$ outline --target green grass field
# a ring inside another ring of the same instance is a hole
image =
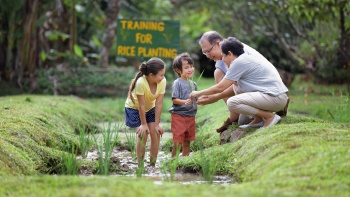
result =
[[[134,177],[94,176],[60,176],[60,170],[63,153],[67,153],[73,147],[80,147],[79,137],[76,126],[84,124],[87,128],[93,128],[96,123],[112,121],[123,121],[124,98],[110,98],[83,100],[76,97],[61,97],[30,95],[0,97],[0,196],[153,196],[264,196],[350,196],[350,150],[349,96],[345,86],[324,86],[296,81],[290,89],[289,95],[291,99],[288,115],[278,124],[270,128],[258,130],[252,129],[247,131],[247,135],[234,143],[219,145],[219,136],[214,130],[227,118],[228,112],[222,100],[208,106],[199,106],[197,116],[198,127],[197,132],[197,140],[191,146],[193,152],[191,156],[179,159],[179,167],[208,175],[215,173],[230,175],[239,183],[225,186],[215,185],[184,185],[166,180],[159,185],[147,180]],[[167,111],[172,103],[168,96],[164,102],[162,122],[168,123],[170,115]],[[214,80],[202,78],[198,85],[200,89],[213,85]]]

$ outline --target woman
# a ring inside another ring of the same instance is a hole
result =
[[[249,124],[240,126],[240,128],[263,127],[269,127],[274,125],[280,121],[281,117],[273,113],[282,110],[286,105],[288,98],[287,94],[288,90],[284,84],[276,68],[268,61],[266,59],[257,57],[244,53],[243,44],[237,39],[233,37],[230,37],[220,42],[220,47],[222,51],[222,60],[230,67],[224,78],[217,84],[207,89],[200,91],[193,91],[190,95],[191,99],[204,95],[209,95],[218,93],[223,91],[233,84],[235,96],[230,97],[227,101],[227,105],[230,110],[236,113],[255,117]]]

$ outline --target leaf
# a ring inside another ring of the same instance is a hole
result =
[[[79,48],[79,46],[75,44],[74,47],[74,52],[78,57],[83,58],[84,57],[83,52],[81,48],[80,46]]]
[[[43,51],[41,51],[40,56],[41,60],[44,61],[46,60],[47,56],[45,52]]]

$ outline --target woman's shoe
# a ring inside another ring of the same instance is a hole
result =
[[[264,125],[264,121],[261,121],[261,122],[254,124],[250,125],[248,124],[244,125],[240,125],[239,128],[243,129],[250,128],[255,128],[262,127]]]

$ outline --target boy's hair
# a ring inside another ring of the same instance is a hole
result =
[[[134,78],[131,83],[128,94],[133,103],[134,103],[134,99],[132,95],[132,91],[134,90],[136,83],[136,82],[141,76],[145,75],[147,76],[152,73],[153,75],[157,75],[159,71],[160,71],[165,68],[165,64],[161,59],[153,57],[146,62],[143,62],[139,67],[139,71]]]
[[[232,54],[238,57],[239,56],[244,53],[244,47],[243,45],[237,38],[233,37],[229,37],[220,42],[220,46],[223,54],[228,55],[228,54],[230,50]]]
[[[173,66],[172,64],[173,70],[178,74],[179,78],[181,75],[181,73],[176,72],[176,69],[180,70],[182,73],[182,61],[186,61],[189,63],[187,64],[193,65],[194,63],[193,59],[190,57],[189,53],[185,52],[180,54],[176,57],[175,58],[173,61]]]

